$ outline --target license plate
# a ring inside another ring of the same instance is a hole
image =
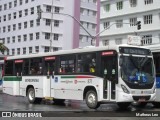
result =
[[[141,98],[137,101],[141,102],[145,102],[145,99],[143,98]]]

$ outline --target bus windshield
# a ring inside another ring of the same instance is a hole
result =
[[[148,57],[143,56],[145,57],[140,56],[142,57],[132,56],[121,56],[120,59],[122,60],[121,69],[121,76],[124,81],[128,83],[137,84],[142,84],[144,85],[149,84],[153,84],[154,82],[154,74],[153,59]]]

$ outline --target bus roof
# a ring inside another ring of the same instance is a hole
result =
[[[52,56],[69,54],[80,53],[96,51],[111,50],[117,50],[115,51],[119,52],[119,47],[135,47],[142,48],[144,47],[130,45],[124,44],[120,45],[114,45],[108,46],[96,47],[92,46],[94,47],[89,47],[79,48],[68,50],[61,50],[54,52],[49,52],[45,53],[43,52],[32,54],[34,53],[30,54],[22,55],[13,56],[9,56],[5,59],[7,60],[18,59],[30,58],[39,57]]]

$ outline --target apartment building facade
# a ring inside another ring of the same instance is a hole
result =
[[[115,44],[126,44],[128,39],[128,35],[137,35],[141,37],[141,41],[142,45],[147,45],[160,43],[160,5],[160,0],[101,0],[101,9],[100,7],[101,12],[100,17],[101,15],[100,27],[100,31],[104,31],[100,36],[100,43],[98,43],[102,46],[105,46]],[[137,24],[136,26],[137,21],[141,21],[141,28],[139,31],[137,28]]]
[[[100,0],[0,0],[0,41],[4,43],[9,49],[3,54],[8,55],[16,55],[43,52],[72,49],[86,46],[91,44],[91,36],[83,29],[85,28],[92,36],[96,35],[99,31],[99,25],[100,21],[99,19],[100,13],[98,9],[100,9]],[[42,13],[38,15],[39,11]],[[97,39],[97,45],[99,39]],[[83,25],[83,27],[80,26]]]

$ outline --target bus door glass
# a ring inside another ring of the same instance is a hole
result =
[[[55,66],[55,57],[53,56],[49,57],[45,57],[45,67],[44,74],[48,76],[46,77],[50,78],[51,75],[53,79],[54,78],[54,74],[55,70],[54,72]]]
[[[101,56],[102,56],[101,66],[102,70],[101,68],[102,72],[104,81],[103,86],[103,98],[106,99],[113,101],[116,99],[116,90],[115,85],[117,82],[118,77],[117,76],[117,55],[115,51],[105,51],[107,52],[102,52]]]
[[[23,60],[15,60],[15,75],[18,76],[22,76],[22,72],[23,64]]]

